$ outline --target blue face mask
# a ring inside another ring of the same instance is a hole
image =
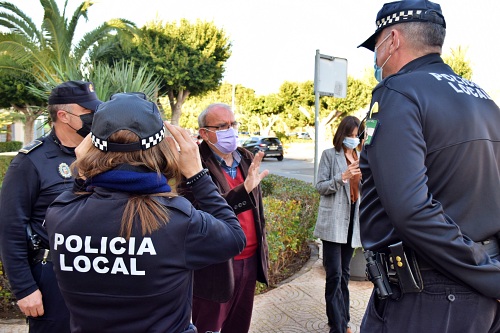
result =
[[[349,137],[345,137],[343,141],[344,146],[349,149],[354,149],[359,145],[360,141],[358,137],[353,138]]]
[[[381,82],[383,78],[383,68],[390,58],[391,58],[392,54],[389,55],[389,56],[384,63],[380,66],[377,65],[377,49],[389,38],[391,34],[389,33],[379,44],[378,46],[375,46],[374,51],[374,73],[375,79],[379,82]]]

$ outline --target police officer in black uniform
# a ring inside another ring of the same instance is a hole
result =
[[[375,52],[375,76],[380,82],[374,89],[369,113],[366,121],[365,142],[360,160],[363,181],[360,214],[361,237],[367,260],[368,273],[375,286],[361,326],[361,332],[409,333],[434,332],[500,332],[500,265],[498,253],[498,237],[500,230],[500,110],[487,93],[477,84],[458,76],[440,57],[446,30],[446,21],[438,4],[425,0],[387,2],[377,14],[375,33],[360,45]]]
[[[69,167],[75,158],[74,149],[90,131],[94,111],[101,102],[96,95],[92,83],[81,81],[68,81],[57,86],[52,91],[48,101],[48,110],[53,124],[51,132],[44,137],[39,138],[20,150],[19,154],[12,161],[5,176],[0,195],[0,248],[2,260],[12,291],[16,297],[18,306],[28,318],[30,332],[44,332],[48,333],[69,332],[69,313],[60,294],[51,263],[47,233],[44,226],[45,213],[48,206],[59,194],[73,187],[72,175]]]

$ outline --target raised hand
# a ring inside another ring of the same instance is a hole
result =
[[[186,130],[178,126],[174,126],[166,121],[164,123],[169,132],[171,133],[172,137],[167,136],[166,139],[179,164],[180,169],[184,177],[189,178],[197,174],[203,169],[198,146],[195,141],[191,138],[191,134]]]
[[[261,162],[264,157],[264,152],[258,152],[255,156],[253,161],[250,166],[248,170],[248,174],[244,182],[245,189],[249,193],[260,184],[261,180],[266,177],[270,173],[267,169],[261,172],[260,173],[260,168]]]

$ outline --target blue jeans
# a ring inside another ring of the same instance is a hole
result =
[[[393,286],[398,297],[381,300],[372,292],[361,326],[361,333],[420,333],[424,332],[455,333],[489,333],[500,332],[500,304],[494,299],[483,296],[449,279],[435,270],[422,271],[424,290],[420,293],[414,293],[400,294],[398,286]]]

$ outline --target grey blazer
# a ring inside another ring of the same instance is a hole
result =
[[[350,184],[342,181],[341,175],[347,168],[347,162],[343,150],[339,153],[333,148],[323,150],[318,170],[316,188],[320,195],[320,201],[318,215],[316,225],[314,231],[314,236],[326,241],[345,244],[347,243],[348,230],[350,218]],[[354,248],[361,247],[359,220],[359,198],[356,203],[354,219],[353,234],[351,246]]]

